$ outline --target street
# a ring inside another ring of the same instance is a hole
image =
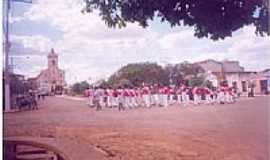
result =
[[[252,98],[240,98],[235,104],[191,106],[186,107],[180,106],[173,106],[166,108],[161,107],[128,109],[120,112],[115,108],[106,108],[101,111],[97,111],[93,108],[88,107],[85,101],[74,100],[61,97],[49,97],[44,100],[39,102],[41,108],[36,111],[26,111],[4,114],[4,136],[23,136],[65,138],[74,139],[96,147],[103,151],[107,158],[115,160],[119,159],[146,160],[158,160],[162,159],[167,160],[251,160],[267,160],[270,158],[269,151],[269,135],[270,131],[269,124],[269,96],[263,96]]]

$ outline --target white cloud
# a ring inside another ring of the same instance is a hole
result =
[[[54,47],[53,46],[53,42],[47,37],[41,36],[42,35],[26,36],[20,36],[12,35],[11,37],[11,41],[16,43],[20,42],[23,46],[25,48],[33,48],[38,51],[41,52],[48,52],[50,48]]]
[[[177,63],[186,60],[193,62],[210,58],[219,60],[228,59],[240,60],[241,64],[250,69],[262,69],[265,67],[270,67],[265,58],[269,58],[269,38],[258,37],[254,35],[254,27],[246,27],[242,30],[236,32],[232,38],[228,38],[223,41],[214,42],[208,39],[198,39],[193,36],[193,30],[187,27],[171,29],[162,33],[155,30],[155,26],[144,29],[135,24],[129,24],[125,29],[109,29],[104,23],[98,15],[98,11],[90,14],[81,14],[82,5],[82,1],[76,0],[39,0],[21,17],[14,17],[14,21],[18,21],[25,19],[42,24],[48,24],[62,32],[59,40],[52,40],[49,35],[17,36],[12,37],[16,41],[20,41],[26,49],[33,49],[47,53],[52,46],[59,53],[60,59],[60,67],[67,70],[66,75],[67,81],[71,83],[76,80],[84,80],[93,77],[92,79],[98,79],[107,76],[115,71],[121,66],[130,62],[151,61],[155,61],[163,63]],[[45,55],[42,60],[46,61]],[[45,67],[46,62],[41,66]]]
[[[22,17],[10,17],[9,22],[12,23],[20,22],[24,20],[24,19],[23,15]]]
[[[221,41],[214,41],[207,39],[198,39],[194,37],[192,29],[187,29],[183,31],[175,32],[165,35],[158,41],[162,49],[166,50],[167,54],[171,54],[170,58],[171,57],[175,57],[172,59],[179,59],[188,60],[192,62],[197,61],[204,60],[209,58],[219,60],[229,59],[236,60],[240,61],[243,66],[248,70],[261,70],[270,66],[267,61],[270,59],[270,37],[264,37],[256,36],[254,32],[255,28],[252,26],[248,26],[250,27],[245,27],[239,31],[235,32],[233,36]]]

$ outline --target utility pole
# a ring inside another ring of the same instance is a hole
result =
[[[5,29],[4,34],[4,46],[5,62],[5,72],[4,79],[5,103],[5,109],[3,109],[7,112],[11,110],[11,100],[10,85],[10,81],[9,58],[10,46],[9,35],[9,23],[10,9],[11,1],[17,2],[32,3],[32,1],[30,0],[3,0],[4,16],[3,20],[4,20],[3,24]]]
[[[6,22],[2,23],[5,25],[5,31],[4,36],[5,36],[4,40],[4,44],[5,62],[5,72],[4,79],[5,77],[4,83],[5,83],[4,87],[5,95],[5,111],[9,111],[11,110],[10,95],[10,85],[9,68],[9,51],[10,47],[9,38],[9,22],[10,4],[10,0],[4,0],[3,6],[4,4],[5,8],[5,14],[4,21]]]

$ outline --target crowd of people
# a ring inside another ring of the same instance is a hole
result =
[[[129,87],[109,88],[111,87],[105,88],[100,87],[98,88],[91,88],[86,90],[85,94],[88,98],[88,105],[95,107],[97,110],[101,110],[104,107],[116,107],[120,110],[124,110],[127,108],[135,108],[141,106],[147,107],[149,108],[155,106],[163,107],[167,107],[173,105],[188,106],[186,105],[192,104],[196,106],[203,104],[212,105],[216,103],[222,104],[229,103],[234,103],[239,95],[237,93],[236,89],[232,87],[225,86],[221,86],[217,88],[197,87],[188,87],[184,85],[179,85],[178,87],[174,87],[153,85],[153,86],[148,85],[144,85],[141,87]]]

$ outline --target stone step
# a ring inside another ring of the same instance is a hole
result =
[[[44,148],[45,150],[52,151],[49,153],[54,153],[54,155],[57,155],[58,159],[73,160],[90,160],[88,159],[97,160],[103,160],[107,159],[105,155],[99,152],[92,146],[82,141],[78,141],[74,139],[64,138],[52,138],[32,137],[4,137],[5,150],[6,150],[5,156],[13,158],[13,156],[23,156],[21,157],[17,157],[23,160],[37,160],[39,155],[43,155],[46,157],[42,158],[44,157],[39,158],[39,160],[46,160],[47,156],[51,154],[30,154],[33,156],[27,155],[18,155],[14,154],[14,146],[25,145],[33,146],[39,148]]]
[[[28,154],[36,154],[43,153],[47,153],[47,152],[46,150],[42,148],[34,147],[30,146],[18,145],[16,150],[17,154],[17,155]]]
[[[55,154],[51,154],[50,152],[50,154],[46,153],[40,153],[38,154],[28,154],[20,155],[16,155],[16,159],[19,160],[57,160],[57,156]]]

